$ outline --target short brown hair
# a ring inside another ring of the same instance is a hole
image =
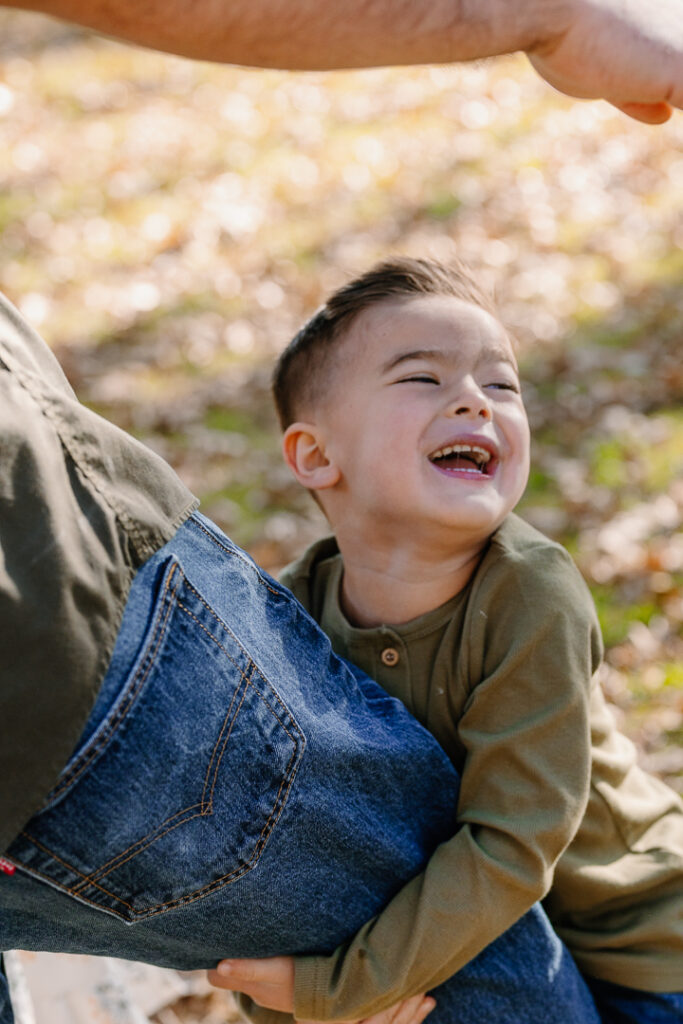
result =
[[[301,408],[313,405],[321,396],[326,380],[333,366],[332,356],[339,350],[338,342],[362,312],[391,298],[407,298],[428,295],[452,296],[476,305],[497,316],[491,297],[478,285],[468,268],[459,262],[445,264],[429,259],[418,259],[403,257],[382,262],[337,290],[299,331],[279,357],[273,376],[273,393],[280,422],[283,430],[298,418]]]

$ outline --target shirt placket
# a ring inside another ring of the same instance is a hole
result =
[[[411,681],[410,665],[407,648],[400,636],[394,631],[387,627],[380,627],[374,640],[376,673],[376,679],[385,690],[393,696],[399,699],[411,710],[414,698]]]

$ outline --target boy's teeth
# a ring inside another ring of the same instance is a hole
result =
[[[481,466],[487,464],[491,458],[491,453],[485,449],[478,446],[463,444],[454,444],[440,449],[431,455],[432,460],[446,457],[453,454],[465,453],[475,455],[479,458]]]

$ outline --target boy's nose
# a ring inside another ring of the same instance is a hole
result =
[[[471,404],[459,405],[453,410],[455,415],[465,415],[469,414],[475,416],[480,416],[485,419],[490,419],[491,413],[487,404],[476,405],[473,403]]]
[[[471,390],[463,391],[449,403],[447,414],[453,416],[469,416],[473,418],[481,418],[487,420],[491,418],[491,410],[486,396],[476,388]]]

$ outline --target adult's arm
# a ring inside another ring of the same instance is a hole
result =
[[[462,61],[525,50],[537,71],[559,90],[574,96],[606,99],[633,116],[652,123],[667,120],[672,106],[683,107],[683,0],[659,0],[655,6],[639,0],[325,0],[161,0],[6,0],[7,6],[41,11],[134,43],[200,59],[255,66],[294,69],[324,69]]]

